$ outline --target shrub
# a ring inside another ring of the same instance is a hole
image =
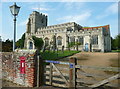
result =
[[[41,50],[43,46],[44,42],[43,42],[42,38],[37,38],[39,37],[32,36],[32,38],[34,41],[35,48]]]
[[[81,45],[81,43],[79,42],[70,42],[68,45],[68,47],[72,47],[77,45]]]
[[[19,48],[24,48],[25,35],[25,33],[24,33],[21,38],[22,39],[19,39],[16,43],[16,47]]]

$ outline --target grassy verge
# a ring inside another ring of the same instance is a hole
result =
[[[120,52],[120,50],[112,50],[112,52]]]
[[[67,51],[67,50],[63,52],[62,51],[54,52],[50,51],[49,53],[49,51],[41,52],[40,53],[43,59],[46,60],[55,60],[69,56],[70,56],[76,53],[79,53],[81,51]]]

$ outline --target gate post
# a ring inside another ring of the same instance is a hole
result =
[[[37,55],[37,87],[39,87],[43,85],[44,85],[44,63],[40,55]]]
[[[76,64],[77,66],[77,59],[75,58],[70,58],[69,61],[70,62],[69,69],[69,89],[76,89],[76,71],[77,73],[75,66]]]

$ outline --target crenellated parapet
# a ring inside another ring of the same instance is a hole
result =
[[[47,15],[40,13],[36,11],[33,11],[32,15],[31,13],[30,16],[31,17],[35,15],[36,16],[40,16],[47,17]]]
[[[61,28],[59,29],[63,28],[74,27],[76,26],[83,27],[81,26],[80,25],[75,23],[76,22],[69,22],[67,23],[66,23],[54,25],[44,27],[40,27],[38,30],[38,31],[51,29],[58,29]]]

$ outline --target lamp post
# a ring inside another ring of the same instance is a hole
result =
[[[15,48],[16,35],[16,18],[19,12],[20,8],[20,7],[16,5],[16,3],[13,4],[15,5],[10,6],[10,10],[12,14],[14,17],[13,22],[14,20],[14,34],[13,47],[13,51],[15,51],[16,46]]]

